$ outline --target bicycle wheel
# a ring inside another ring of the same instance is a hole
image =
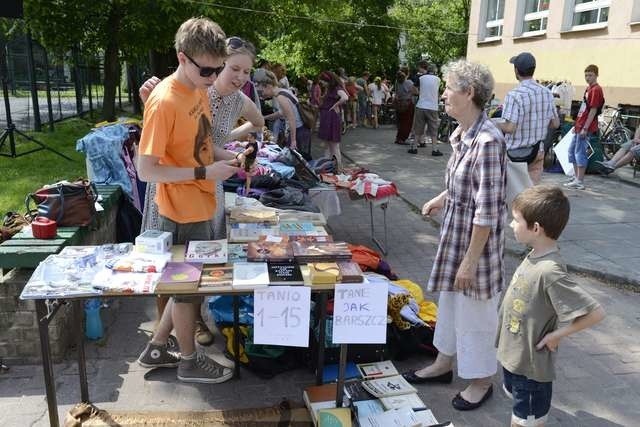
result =
[[[606,159],[610,160],[616,152],[620,149],[621,145],[625,143],[631,139],[631,131],[623,127],[616,127],[610,132],[602,139],[601,143],[603,147],[603,154]]]

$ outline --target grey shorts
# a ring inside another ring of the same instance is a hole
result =
[[[420,139],[425,132],[425,127],[427,131],[427,135],[437,135],[438,130],[440,121],[437,111],[419,108],[416,108],[414,114],[413,131],[416,139]]]
[[[621,145],[621,149],[627,151],[631,152],[636,160],[640,159],[640,144],[635,144],[631,141],[629,141]]]
[[[168,231],[172,233],[174,245],[184,244],[189,240],[213,240],[213,230],[211,221],[206,221],[190,223],[178,223],[159,214],[158,221],[158,229],[162,231]],[[174,296],[175,303],[202,303],[204,297],[196,296]]]

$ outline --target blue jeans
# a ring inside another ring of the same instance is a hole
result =
[[[521,375],[514,374],[503,368],[504,386],[505,390],[510,394],[513,400],[513,413],[512,420],[521,425],[536,425],[545,421],[551,405],[552,391],[552,382],[538,382]]]
[[[579,167],[587,167],[588,163],[587,150],[588,146],[588,142],[590,135],[588,134],[583,137],[578,133],[576,133],[573,138],[569,147],[568,154],[568,159],[570,163],[575,164]]]

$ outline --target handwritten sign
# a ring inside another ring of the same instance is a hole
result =
[[[387,283],[337,284],[335,288],[333,328],[333,343],[340,344],[356,343],[361,344],[385,343],[387,326],[387,299],[388,287]]]
[[[254,290],[254,343],[300,347],[309,347],[310,302],[310,288],[302,286],[279,286]]]

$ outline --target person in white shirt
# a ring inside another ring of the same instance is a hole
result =
[[[419,74],[418,83],[419,95],[414,112],[413,133],[417,142],[419,147],[426,147],[425,136],[425,130],[431,140],[432,148],[432,156],[442,156],[442,152],[437,149],[437,136],[439,124],[438,105],[439,95],[440,79],[433,73],[429,73],[429,65],[427,61],[420,61],[418,65]],[[413,143],[408,151],[410,154],[417,154],[417,148]]]
[[[389,94],[389,90],[387,86],[383,83],[381,77],[375,77],[374,82],[368,85],[372,106],[372,117],[373,129],[378,128],[378,115],[382,105],[386,100]]]

